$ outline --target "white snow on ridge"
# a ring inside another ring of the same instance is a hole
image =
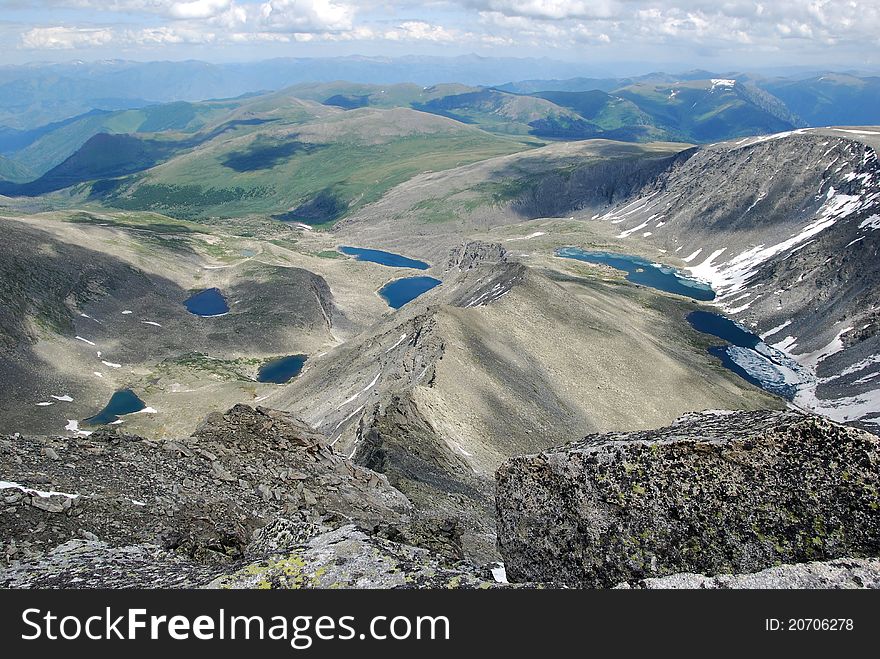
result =
[[[736,79],[711,79],[712,87],[710,91],[714,91],[716,88],[721,87],[729,88],[734,87],[736,83]]]
[[[76,336],[75,339],[83,342],[89,345],[93,346],[97,345],[95,343],[91,341],[80,336]]]
[[[52,395],[49,397],[53,398],[58,401],[65,402],[72,402],[73,400],[72,396],[66,395],[59,396],[55,395]]]
[[[791,336],[786,336],[786,338],[779,342],[771,345],[774,348],[783,352],[788,353],[797,345],[798,338]]]
[[[724,263],[715,266],[714,262],[727,248],[717,250],[699,265],[688,268],[692,275],[710,283],[720,298],[741,290],[758,271],[759,266],[776,256],[801,244],[835,224],[839,219],[859,210],[864,206],[859,196],[838,194],[832,186],[827,192],[826,201],[817,217],[799,232],[788,239],[772,246],[759,245],[746,250]]]
[[[859,228],[864,229],[871,228],[869,229],[875,230],[880,229],[880,215],[873,215],[860,223]]]
[[[839,373],[822,379],[821,382],[826,383],[834,381],[847,376],[852,375],[868,368],[876,364],[880,364],[880,354],[876,354],[855,363],[843,370]],[[867,381],[880,374],[880,372],[868,376],[862,380]],[[860,380],[853,383],[860,384]]]
[[[106,361],[102,361],[102,364],[109,367],[114,368],[120,368],[123,366],[120,364]]]
[[[844,349],[842,338],[843,335],[854,329],[853,327],[847,327],[839,332],[831,342],[819,350],[809,353],[798,355],[791,355],[801,364],[814,368],[822,361]]]
[[[687,257],[683,259],[682,259],[685,263],[689,263],[702,253],[703,249],[704,248],[699,248],[694,252]]]
[[[350,397],[341,404],[340,407],[343,407],[349,403],[354,401],[362,394],[367,392],[375,386],[381,375],[381,371],[374,378],[364,389]]]
[[[875,415],[880,408],[880,388],[850,397],[831,400],[826,400],[818,398],[815,391],[816,387],[812,386],[798,391],[794,401],[795,405],[808,409],[815,413],[826,416],[837,422],[845,422],[857,420],[870,415]]]
[[[771,329],[764,333],[760,335],[761,339],[764,340],[776,334],[787,327],[792,324],[792,320],[790,319],[780,325]]]
[[[396,348],[407,338],[408,334],[403,334],[395,344],[385,351],[386,353],[390,352]]]
[[[647,220],[639,225],[630,229],[624,231],[619,234],[616,238],[626,238],[635,233],[645,228],[649,225],[649,221]]]

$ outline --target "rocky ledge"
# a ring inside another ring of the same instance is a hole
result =
[[[645,579],[634,584],[624,583],[616,588],[667,589],[869,589],[880,589],[880,559],[841,559],[830,561],[783,565],[748,574],[727,574],[711,576],[684,573],[663,577]]]
[[[511,581],[555,582],[580,587],[608,587],[681,573],[697,573],[707,577],[679,577],[679,583],[698,585],[747,583],[714,575],[754,573],[781,565],[848,557],[880,557],[880,437],[809,414],[769,412],[717,412],[687,415],[669,427],[653,431],[589,436],[581,441],[534,455],[513,458],[498,468],[496,487],[498,546]],[[797,585],[801,572],[789,570],[767,577],[767,584],[787,573]]]
[[[336,453],[326,439],[287,413],[238,405],[225,414],[211,414],[191,438],[157,441],[126,434],[116,429],[98,431],[87,437],[54,438],[13,436],[0,439],[0,587],[192,587],[210,584],[219,587],[337,587],[492,586],[490,572],[461,562],[455,521],[431,518],[414,511],[411,502],[383,476]]]

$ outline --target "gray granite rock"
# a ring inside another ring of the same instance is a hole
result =
[[[633,584],[623,583],[616,588],[671,589],[880,589],[880,559],[868,559],[840,559],[829,561],[777,566],[756,573],[733,575],[729,574],[710,576],[686,573],[642,580]]]
[[[598,435],[535,455],[516,457],[503,464],[497,472],[498,545],[511,581],[558,582],[581,587],[610,587],[619,583],[686,572],[710,575],[757,572],[777,564],[880,555],[880,438],[859,429],[843,426],[819,417],[789,411],[689,414],[668,427],[652,431]]]

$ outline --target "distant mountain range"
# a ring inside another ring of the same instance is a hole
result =
[[[50,114],[58,120],[31,127],[0,126],[0,194],[40,194],[85,181],[134,174],[215,138],[213,131],[251,125],[249,131],[271,130],[274,125],[258,129],[257,123],[303,123],[328,111],[401,108],[440,116],[493,133],[520,139],[522,149],[549,140],[607,139],[636,142],[665,141],[704,143],[820,125],[868,125],[880,122],[880,78],[828,74],[807,78],[765,79],[752,76],[695,71],[675,76],[661,73],[626,79],[573,78],[565,80],[530,80],[488,88],[455,82],[425,86],[411,82],[390,84],[342,82],[309,82],[287,87],[278,92],[247,93],[223,100],[147,103],[136,98],[158,94],[151,82],[165,70],[160,62],[147,65],[113,62],[81,66],[7,67],[0,70],[0,123],[4,110],[32,118]],[[292,61],[274,62],[261,77],[232,76],[230,68],[191,62],[170,68],[163,97],[200,96],[225,90],[240,91],[250,85],[269,85],[281,79],[281,71],[297,71]],[[56,118],[70,106],[56,97],[66,94],[86,111],[72,117]],[[105,103],[110,83],[115,94],[131,92],[132,99]],[[378,61],[345,59],[347,66],[380,67]],[[131,135],[129,139],[92,139],[101,135]],[[101,152],[107,145],[115,145],[119,151]],[[387,70],[405,74],[386,62]],[[57,85],[48,84],[54,74]],[[100,94],[104,100],[87,97]]]

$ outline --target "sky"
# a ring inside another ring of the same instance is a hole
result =
[[[157,60],[196,59],[219,62],[244,61],[283,56],[297,57],[346,55],[399,56],[404,54],[542,57],[593,64],[626,63],[653,71],[665,66],[733,70],[794,66],[870,70],[880,69],[880,0],[671,0],[471,0],[415,2],[404,0],[181,0],[0,0],[0,63],[109,59]]]

